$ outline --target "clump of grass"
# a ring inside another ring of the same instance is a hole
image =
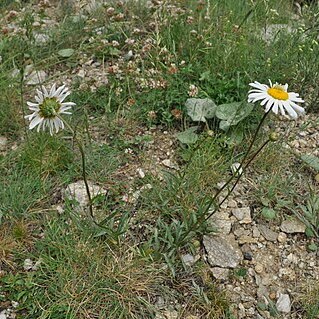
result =
[[[50,176],[66,170],[72,161],[74,156],[72,151],[64,141],[54,136],[51,136],[45,133],[41,134],[30,134],[30,138],[28,142],[19,149],[19,156],[17,166],[44,177]]]
[[[141,258],[130,247],[111,247],[102,242],[98,242],[85,232],[68,225],[62,219],[49,222],[43,239],[37,243],[37,255],[42,261],[40,270],[32,275],[32,289],[20,300],[16,294],[18,288],[26,289],[27,288],[14,286],[9,288],[7,283],[8,292],[13,299],[21,302],[19,309],[28,312],[30,316],[35,316],[39,318],[55,318],[59,317],[76,318],[98,317],[131,318],[150,318],[154,312],[150,302],[162,280],[161,271],[155,266],[151,260]],[[19,273],[16,277],[22,276],[23,280],[27,281],[28,274]]]
[[[314,319],[318,318],[319,314],[319,286],[317,281],[311,281],[312,280],[309,281],[303,285],[302,290],[302,294],[299,294],[298,298],[297,299],[298,306],[300,307],[304,314],[304,318],[307,319]]]

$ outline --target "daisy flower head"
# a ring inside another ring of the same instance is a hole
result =
[[[71,114],[70,109],[76,104],[72,102],[64,102],[65,98],[70,95],[70,91],[68,89],[64,84],[56,89],[56,84],[53,84],[49,92],[43,85],[40,90],[38,89],[36,90],[37,94],[35,97],[36,103],[32,102],[26,102],[29,108],[33,113],[24,117],[30,121],[29,128],[31,130],[37,126],[37,132],[39,132],[41,128],[44,130],[48,128],[51,135],[53,135],[53,131],[58,132],[60,128],[62,129],[64,128],[64,124],[60,116],[60,115],[65,114]]]
[[[305,101],[300,98],[298,93],[288,92],[288,84],[282,85],[277,83],[273,84],[269,79],[270,86],[256,82],[248,84],[253,88],[248,93],[248,102],[254,103],[261,100],[260,104],[265,107],[265,112],[269,112],[271,110],[277,115],[279,111],[283,116],[295,119],[300,115],[302,115],[305,113],[305,109],[296,103],[302,103]]]

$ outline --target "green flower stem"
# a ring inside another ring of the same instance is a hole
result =
[[[270,112],[272,108],[264,114],[256,130],[252,140],[242,160],[240,165],[236,171],[222,187],[218,191],[210,200],[202,214],[200,218],[196,221],[194,225],[187,230],[180,240],[181,244],[184,239],[188,236],[190,232],[195,230],[199,225],[210,218],[219,208],[222,203],[224,203],[233,191],[238,183],[241,177],[247,168],[250,164],[255,158],[270,141],[269,139],[265,142],[262,145],[252,157],[244,166],[244,164],[257,138],[259,132],[267,116]],[[237,177],[236,181],[225,197],[219,205],[213,211],[213,212],[206,216],[209,211],[211,207],[214,203],[223,190],[230,184],[235,177]],[[239,173],[242,168],[242,172],[240,175]]]
[[[24,123],[25,136],[27,141],[28,141],[29,137],[28,132],[28,128],[27,130],[28,125],[26,124],[26,120],[25,116],[26,116],[24,108],[24,73],[23,66],[22,66],[19,71],[20,71],[20,101],[21,109],[23,117]]]
[[[84,182],[89,202],[89,212],[92,219],[94,223],[98,225],[95,220],[93,211],[92,198],[89,187],[87,179],[86,170],[86,159],[84,149],[82,144],[76,136],[75,132],[69,123],[65,121],[58,115],[55,115],[61,119],[65,125],[71,132],[73,136],[73,139],[76,143],[78,147],[81,154],[82,170],[82,175]]]
[[[205,218],[204,220],[207,221],[227,199],[234,190],[235,188],[242,176],[245,171],[250,164],[263,149],[270,141],[269,139],[263,143],[253,156],[249,160],[242,169],[242,173],[238,175],[238,176],[235,182],[231,188],[227,193],[227,194],[223,199],[218,205],[216,209],[206,217]],[[202,215],[205,216],[205,215],[206,214]]]
[[[215,201],[220,194],[232,181],[238,175],[244,164],[257,138],[259,132],[267,116],[271,110],[271,108],[269,111],[264,114],[256,130],[252,140],[240,164],[236,171],[222,187],[221,187],[210,201],[206,209],[205,208],[204,216],[208,212],[211,206]]]

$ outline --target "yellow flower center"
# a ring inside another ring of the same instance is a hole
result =
[[[269,95],[278,100],[287,100],[289,99],[289,95],[288,94],[284,88],[283,86],[279,85],[274,85],[274,86],[268,89],[267,92]]]

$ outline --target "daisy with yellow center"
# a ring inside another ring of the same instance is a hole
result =
[[[248,102],[254,103],[261,100],[260,104],[265,107],[265,112],[269,112],[271,109],[277,115],[279,111],[283,116],[293,118],[291,119],[296,119],[299,115],[303,115],[305,113],[305,109],[296,103],[302,103],[305,101],[300,98],[298,93],[288,92],[288,84],[282,85],[277,83],[273,84],[269,79],[270,86],[256,82],[248,84],[254,88],[248,92]]]
[[[69,89],[63,85],[57,88],[54,83],[49,92],[47,90],[43,85],[40,90],[37,90],[37,94],[35,97],[36,103],[30,102],[26,102],[29,108],[33,113],[24,117],[30,121],[29,128],[30,130],[38,126],[36,131],[40,132],[41,126],[44,131],[47,127],[52,135],[55,129],[56,134],[59,130],[64,128],[64,124],[60,116],[62,114],[72,114],[68,111],[76,104],[72,102],[64,102],[65,99],[70,93]]]

